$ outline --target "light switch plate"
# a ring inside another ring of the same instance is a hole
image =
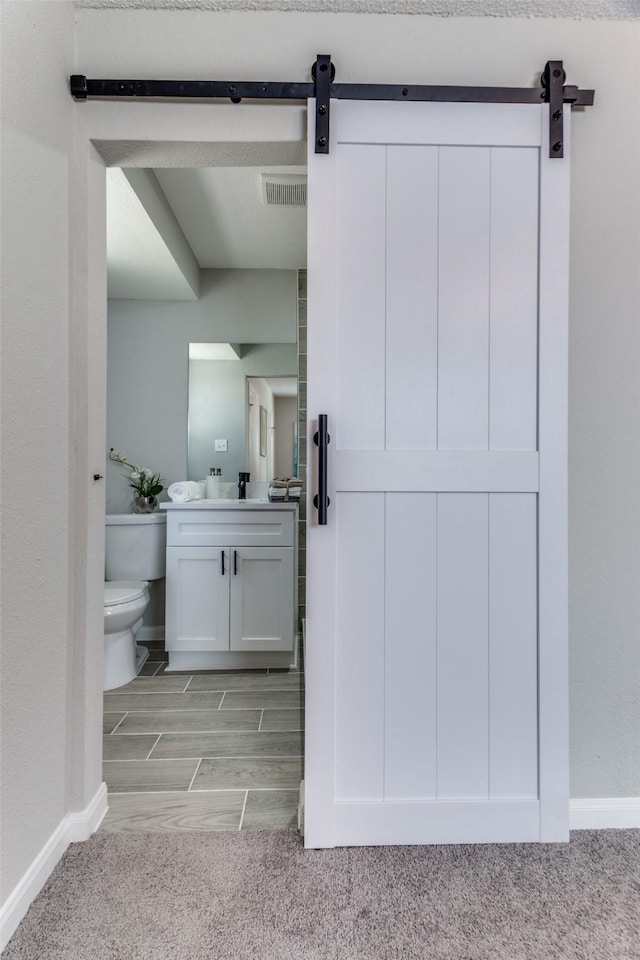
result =
[[[227,439],[215,439],[215,452],[227,452],[228,447],[228,443]]]

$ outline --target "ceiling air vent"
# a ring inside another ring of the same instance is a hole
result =
[[[305,175],[276,175],[262,174],[263,200],[267,205],[271,205],[295,207],[306,207],[307,179]]]

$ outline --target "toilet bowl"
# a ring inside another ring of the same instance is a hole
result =
[[[104,689],[108,690],[126,684],[136,676],[149,655],[148,650],[144,647],[136,644],[135,635],[142,624],[144,612],[150,601],[147,581],[111,581],[104,584]]]
[[[136,635],[143,623],[143,615],[150,601],[149,582],[163,578],[165,573],[166,517],[159,514],[139,515],[120,514],[106,516],[104,607],[104,673],[103,690],[110,690],[130,682],[139,672],[149,655],[148,649],[136,643]]]

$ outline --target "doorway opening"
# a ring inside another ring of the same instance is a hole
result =
[[[269,495],[268,484],[272,477],[280,481],[298,477],[298,380],[293,377],[279,376],[275,377],[248,377],[246,393],[247,402],[246,431],[247,444],[246,461],[253,483],[267,484],[267,495]]]
[[[290,651],[232,654],[213,644],[214,665],[186,667],[173,647],[165,614],[172,602],[166,576],[149,583],[150,602],[135,640],[149,650],[148,659],[134,680],[104,692],[104,777],[110,806],[101,831],[282,829],[297,826],[299,789],[303,774],[304,688],[301,635],[305,593],[306,410],[304,404],[306,369],[306,213],[304,205],[268,201],[289,177],[304,182],[304,166],[174,168],[159,165],[150,168],[107,168],[108,330],[107,365],[107,445],[161,475],[164,501],[172,482],[200,483],[206,499],[206,477],[215,469],[219,501],[237,499],[238,472],[251,473],[250,501],[263,501],[259,510],[271,509],[268,486],[283,464],[303,482],[301,502],[294,515],[292,585],[286,611],[294,626]],[[131,513],[131,499],[122,465],[107,463],[106,514]],[[253,416],[249,398],[250,383],[265,388],[273,402],[259,402]],[[193,608],[201,583],[199,579],[181,606]],[[195,646],[206,654],[206,638],[197,636]],[[248,591],[255,581],[246,558]],[[277,407],[287,408],[278,430]],[[255,616],[269,618],[268,602]]]

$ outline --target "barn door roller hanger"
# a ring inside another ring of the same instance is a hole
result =
[[[594,101],[594,91],[566,85],[562,61],[548,61],[541,76],[542,88],[527,88],[335,83],[335,68],[329,55],[318,55],[312,67],[312,81],[296,83],[241,81],[123,80],[89,79],[82,75],[71,75],[70,90],[75,100],[106,98],[203,99],[229,99],[235,104],[244,100],[306,100],[316,98],[316,153],[329,154],[329,144],[330,99],[499,103],[550,103],[550,158],[563,158],[563,103],[573,106],[591,106]]]

